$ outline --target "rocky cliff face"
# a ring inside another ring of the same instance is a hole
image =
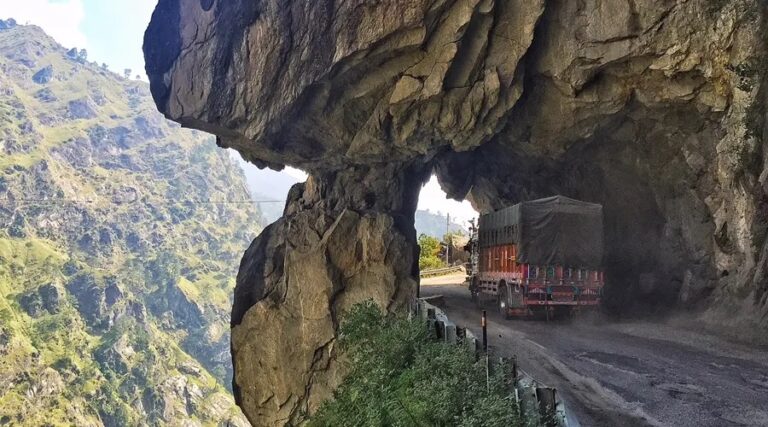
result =
[[[203,133],[183,130],[156,112],[145,83],[125,79],[78,56],[74,57],[37,27],[10,25],[0,20],[0,425],[73,425],[86,426],[247,424],[227,389],[232,375],[227,331],[236,266],[244,245],[257,234],[258,212],[247,201],[249,196],[239,167]]]
[[[235,148],[256,165],[278,168],[287,163],[311,172],[310,186],[320,189],[344,188],[348,198],[320,191],[312,215],[327,224],[342,220],[363,226],[366,219],[410,207],[392,194],[417,193],[424,174],[434,171],[450,197],[470,199],[480,211],[493,210],[521,200],[557,193],[605,205],[609,308],[620,312],[649,306],[705,309],[705,319],[718,324],[768,326],[768,245],[765,238],[768,215],[768,174],[765,167],[765,9],[759,1],[592,0],[580,1],[479,0],[310,2],[161,0],[146,35],[145,52],[155,104],[172,120],[217,134],[220,145]],[[289,201],[287,215],[258,240],[243,259],[234,308],[246,320],[259,319],[261,331],[233,335],[233,353],[237,361],[246,347],[254,360],[250,367],[235,366],[240,403],[251,420],[286,420],[327,393],[312,375],[293,376],[288,370],[301,365],[300,373],[325,368],[328,327],[315,323],[280,337],[263,332],[282,323],[281,313],[295,313],[297,323],[313,317],[300,298],[275,298],[269,289],[310,296],[332,285],[314,281],[313,254],[280,244],[294,236],[325,236],[330,228],[297,218],[300,187]],[[256,362],[277,360],[289,350],[274,344],[283,339],[309,345],[303,359],[280,367]],[[392,279],[366,280],[365,293],[378,296],[390,293]],[[326,257],[355,245],[360,237],[348,232],[345,246],[322,246]],[[401,226],[369,235],[377,242],[401,235]],[[394,288],[412,293],[413,275],[396,279]],[[414,171],[410,180],[390,179],[393,170]],[[323,317],[335,313],[323,295],[321,302]],[[366,176],[340,181],[336,177],[355,176],[366,169]],[[385,258],[381,267],[398,266]],[[361,266],[352,262],[341,273]]]
[[[294,187],[289,195],[284,217],[268,227],[252,244],[244,256],[238,276],[232,315],[232,345],[235,370],[234,391],[241,407],[260,409],[248,415],[254,425],[280,425],[294,422],[316,409],[320,403],[340,381],[334,345],[340,315],[356,303],[372,299],[381,306],[394,310],[407,308],[416,292],[418,257],[413,215],[417,201],[418,187],[410,184],[425,179],[419,168],[384,166],[380,168],[363,167],[325,174]]]

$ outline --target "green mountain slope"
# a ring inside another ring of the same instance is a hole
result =
[[[0,425],[110,425],[245,425],[227,390],[230,376],[228,322],[232,289],[241,251],[257,233],[259,213],[250,202],[241,169],[204,134],[179,128],[156,113],[146,83],[127,80],[58,45],[37,27],[0,25]]]

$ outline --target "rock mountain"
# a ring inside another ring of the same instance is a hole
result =
[[[160,0],[146,34],[145,53],[153,98],[164,115],[184,125],[217,134],[219,146],[234,148],[255,165],[277,169],[287,164],[307,170],[312,178],[291,190],[285,214],[252,243],[240,266],[232,316],[232,349],[235,365],[234,392],[240,406],[255,425],[294,423],[316,408],[340,379],[334,340],[339,314],[356,301],[371,298],[392,311],[409,305],[418,282],[414,213],[420,185],[433,171],[450,197],[468,199],[484,213],[525,199],[560,194],[605,205],[607,309],[620,313],[651,309],[695,310],[706,325],[763,331],[768,325],[768,175],[765,146],[766,8],[759,0],[417,0],[288,2],[277,0]]]
[[[0,425],[56,426],[199,425],[248,425],[228,391],[231,380],[228,322],[237,263],[247,242],[258,234],[259,212],[246,202],[249,198],[240,168],[202,132],[183,130],[157,113],[145,83],[128,80],[88,61],[80,51],[64,49],[37,27],[16,25],[10,21],[0,21]]]

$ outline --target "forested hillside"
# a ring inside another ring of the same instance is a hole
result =
[[[241,169],[205,134],[181,129],[158,114],[149,96],[148,85],[109,71],[106,66],[89,63],[85,52],[61,47],[38,28],[0,20],[0,292],[0,425],[194,425],[245,424],[230,395],[229,314],[234,279],[243,248],[257,235],[260,214],[250,202]]]
[[[417,210],[415,216],[415,227],[418,234],[425,234],[436,238],[441,239],[449,232],[456,233],[458,232],[466,234],[468,232],[466,228],[453,220],[447,226],[447,218],[445,214],[432,212],[427,210]]]

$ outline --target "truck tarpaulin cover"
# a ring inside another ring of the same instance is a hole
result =
[[[603,252],[603,217],[601,205],[575,200],[560,195],[547,198],[525,202],[488,214],[481,216],[479,226],[479,240],[482,247],[506,244],[516,244],[518,248],[517,262],[539,265],[559,265],[577,267],[599,268],[602,264]]]

